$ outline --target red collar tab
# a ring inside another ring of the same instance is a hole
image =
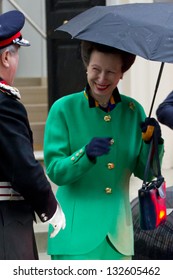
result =
[[[13,41],[14,40],[17,38],[18,38],[22,35],[20,34],[22,33],[18,32],[16,34],[9,38],[2,41],[0,41],[0,47],[4,47],[10,45]]]
[[[7,85],[7,83],[3,80],[1,81],[0,79],[0,83],[3,84]]]

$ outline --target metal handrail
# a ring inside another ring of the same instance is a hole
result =
[[[23,13],[26,19],[34,28],[38,33],[39,31],[40,36],[41,35],[45,40],[46,38],[47,37],[45,32],[42,30],[40,28],[25,12],[16,2],[12,0],[8,0],[16,9]]]

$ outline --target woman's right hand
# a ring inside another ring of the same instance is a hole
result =
[[[111,137],[94,137],[86,147],[86,153],[89,159],[92,160],[96,158],[97,156],[101,156],[105,154],[109,153],[111,144]]]

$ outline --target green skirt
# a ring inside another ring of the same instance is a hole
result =
[[[51,259],[54,260],[131,260],[131,258],[133,257],[124,255],[118,252],[111,243],[107,237],[99,246],[90,252],[86,253],[87,254],[73,255],[51,255]]]

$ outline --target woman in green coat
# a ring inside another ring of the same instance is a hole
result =
[[[58,187],[56,196],[62,207],[66,217],[66,228],[53,239],[48,238],[48,252],[52,259],[69,260],[101,260],[130,259],[134,252],[133,230],[131,209],[129,199],[129,181],[132,173],[142,180],[149,149],[149,145],[142,140],[140,124],[147,125],[145,121],[146,115],[141,105],[133,99],[119,93],[117,86],[125,71],[129,70],[136,56],[116,49],[94,43],[82,42],[82,57],[87,73],[88,84],[85,89],[80,92],[63,97],[55,102],[50,110],[45,128],[44,151],[45,165],[48,176]],[[157,128],[159,139],[161,135],[158,123],[155,120],[153,128]],[[163,144],[159,148],[161,158],[163,154]]]

